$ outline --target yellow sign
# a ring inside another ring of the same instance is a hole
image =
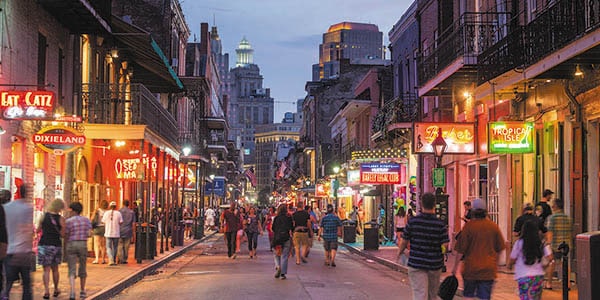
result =
[[[433,148],[431,144],[434,141],[438,134],[438,129],[442,128],[442,136],[447,145],[445,153],[452,154],[471,154],[475,153],[476,138],[475,123],[415,123],[413,130],[413,153],[429,153],[433,154]]]

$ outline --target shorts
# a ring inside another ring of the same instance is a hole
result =
[[[293,243],[296,247],[297,244],[299,246],[304,245],[308,245],[308,232],[294,232],[293,235]]]
[[[62,261],[62,247],[53,246],[45,245],[38,245],[38,264],[43,266],[47,266],[60,265]]]
[[[491,298],[491,294],[493,285],[495,280],[464,280],[464,286],[463,297],[468,297],[472,298],[476,297],[482,300],[486,300]]]
[[[331,241],[324,240],[323,245],[325,249],[325,251],[337,250],[338,248],[338,242],[337,240]]]
[[[542,294],[542,286],[544,275],[540,275],[538,276],[530,276],[518,278],[517,280],[519,288],[519,293],[520,299],[528,299],[528,297],[532,296],[534,297]]]

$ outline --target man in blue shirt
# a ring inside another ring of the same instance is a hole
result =
[[[320,222],[318,240],[320,241],[322,236],[324,241],[325,255],[325,265],[331,265],[332,267],[336,266],[335,262],[335,258],[338,246],[338,235],[340,235],[342,226],[341,220],[338,217],[334,212],[333,205],[329,204],[327,206],[327,214],[322,218]]]
[[[435,216],[435,196],[431,193],[426,193],[421,196],[421,204],[422,212],[418,215],[409,219],[402,236],[402,240],[399,249],[401,255],[410,242],[410,250],[408,262],[408,273],[413,293],[413,299],[436,299],[440,281],[441,270],[444,264],[442,246],[447,248],[449,240],[448,232],[446,224]]]

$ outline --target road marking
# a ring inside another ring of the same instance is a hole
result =
[[[187,275],[199,275],[213,273],[218,273],[221,271],[190,271],[186,272],[178,272],[178,274]]]

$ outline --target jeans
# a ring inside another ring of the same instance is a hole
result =
[[[233,257],[231,256],[235,253],[236,247],[236,242],[237,232],[225,232],[226,242],[227,240],[228,257]]]
[[[69,277],[75,277],[86,278],[87,276],[86,266],[87,260],[87,241],[68,241],[66,247],[66,251]],[[80,264],[77,272],[77,264]]]
[[[290,255],[291,244],[291,240],[288,240],[283,244],[281,257],[275,254],[274,256],[275,266],[280,269],[282,275],[288,274],[287,273],[288,261],[289,253]]]
[[[10,265],[10,255],[4,259],[4,264],[6,280],[6,288],[2,290],[2,299],[8,299],[13,283],[20,278],[23,289],[22,300],[33,300],[32,292],[31,269],[31,265],[25,266],[16,266]]]
[[[107,253],[109,259],[109,263],[111,264],[115,264],[116,262],[116,254],[117,256],[119,238],[112,238],[106,237],[106,241]]]
[[[408,267],[408,273],[411,287],[413,294],[413,299],[433,300],[437,299],[437,293],[439,288],[441,271],[440,269],[436,270],[425,270]]]
[[[127,263],[128,259],[129,250],[131,242],[131,237],[125,238],[124,239],[123,237],[119,239],[118,246],[119,253],[118,255],[119,259],[119,263],[123,263],[121,264]]]
[[[257,249],[257,246],[258,232],[251,232],[247,231],[246,234],[247,234],[248,242],[248,250],[251,251]]]

